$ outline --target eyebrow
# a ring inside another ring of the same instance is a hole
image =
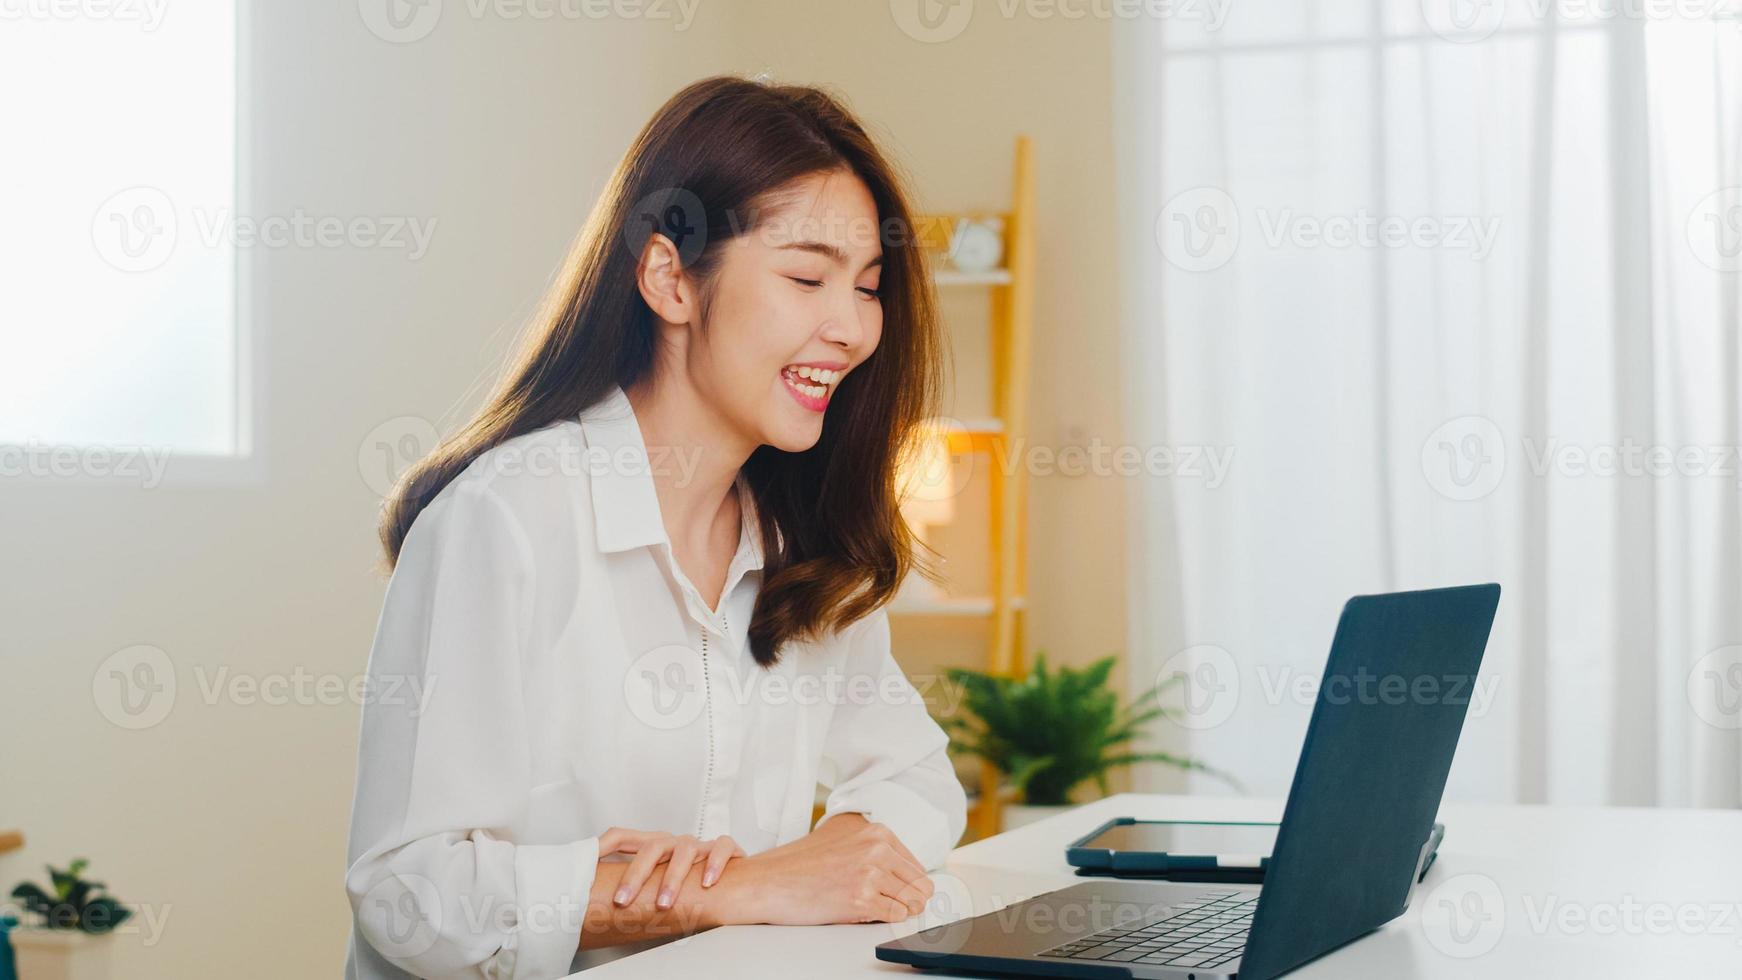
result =
[[[847,266],[848,257],[844,250],[832,244],[818,241],[803,241],[785,244],[777,247],[782,250],[798,250],[821,255],[842,266]],[[866,264],[865,269],[879,266],[884,262],[884,256],[880,253]]]

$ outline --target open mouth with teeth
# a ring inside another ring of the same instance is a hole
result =
[[[845,372],[806,366],[789,365],[782,370],[782,376],[791,394],[805,407],[819,412],[825,407],[830,396]]]

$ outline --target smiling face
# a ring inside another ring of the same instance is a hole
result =
[[[721,259],[713,274],[706,329],[694,333],[685,361],[691,382],[731,426],[751,442],[794,452],[808,450],[819,440],[828,403],[845,378],[874,352],[882,336],[883,312],[879,295],[882,255],[877,207],[866,184],[850,172],[837,171],[796,180],[764,204],[755,228],[723,245]]]

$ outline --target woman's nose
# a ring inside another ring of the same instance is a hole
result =
[[[842,350],[854,350],[861,343],[864,335],[864,329],[861,323],[856,290],[850,290],[844,304],[836,303],[818,334],[825,342],[839,346]]]

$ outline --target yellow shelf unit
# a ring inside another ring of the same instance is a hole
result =
[[[990,288],[990,371],[993,417],[949,427],[949,448],[952,455],[975,454],[990,457],[989,542],[990,595],[890,606],[891,615],[984,617],[990,624],[985,670],[996,675],[1018,676],[1024,669],[1022,652],[1027,583],[1025,522],[1027,503],[1027,467],[1002,464],[1027,444],[1036,255],[1034,216],[1035,187],[1032,142],[1020,135],[1015,144],[1012,202],[1009,211],[936,214],[921,218],[921,238],[937,253],[949,242],[950,232],[962,218],[1002,218],[1004,234],[1004,267],[980,273],[934,268],[933,281],[940,288]],[[1001,821],[1000,776],[990,763],[981,763],[979,791],[969,813],[971,828],[979,838],[998,833]]]

